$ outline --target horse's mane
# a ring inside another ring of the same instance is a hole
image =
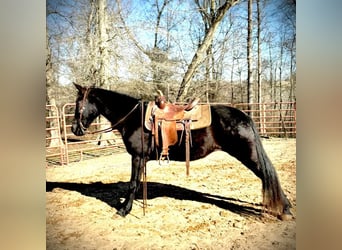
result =
[[[118,102],[122,102],[122,105],[126,104],[128,102],[136,103],[139,99],[128,94],[113,90],[108,90],[101,88],[93,88],[94,92],[94,94],[100,98],[104,101],[108,101],[117,103]]]

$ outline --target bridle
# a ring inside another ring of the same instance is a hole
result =
[[[144,102],[140,101],[123,117],[117,122],[113,125],[105,129],[98,130],[91,132],[85,131],[88,129],[83,125],[82,120],[82,115],[85,109],[85,102],[87,98],[92,87],[87,87],[86,89],[81,103],[79,113],[80,111],[80,116],[78,120],[78,123],[86,135],[86,133],[88,134],[105,133],[113,131],[118,125],[126,120],[135,110],[141,103],[143,107],[143,103]]]
[[[87,128],[85,128],[82,122],[82,116],[85,109],[85,102],[89,94],[91,88],[89,87],[87,87],[84,94],[80,107],[80,110],[79,111],[80,115],[78,119],[78,122],[80,126],[82,129],[82,130],[86,131]]]

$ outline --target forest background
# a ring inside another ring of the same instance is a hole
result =
[[[200,96],[201,101],[233,103],[280,102],[296,101],[296,0],[232,0],[228,1],[218,0],[130,0],[126,1],[114,0],[48,0],[46,10],[46,92],[46,103],[60,106],[68,102],[74,102],[75,92],[72,82],[88,86],[92,85],[122,92],[149,100],[153,100],[157,89],[162,90],[171,102],[182,101]]]

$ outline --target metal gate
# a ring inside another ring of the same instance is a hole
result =
[[[62,141],[61,134],[60,118],[58,108],[54,105],[46,105],[46,158],[47,164],[60,165],[65,165],[65,156],[64,145]]]
[[[66,165],[71,162],[80,161],[85,159],[103,156],[112,154],[116,152],[123,152],[125,149],[121,136],[117,130],[113,130],[112,132],[105,134],[87,134],[83,136],[76,136],[72,133],[71,128],[71,123],[73,119],[74,115],[75,103],[68,103],[63,106],[62,110],[63,130],[63,137],[65,148]],[[110,123],[103,117],[101,116],[92,123],[88,129],[88,131],[95,131],[99,129],[105,127],[110,127]]]
[[[233,105],[235,107],[245,112],[250,114],[259,131],[259,134],[263,136],[290,137],[296,137],[296,102],[272,102],[270,103],[254,103],[250,104],[246,103],[237,104]]]

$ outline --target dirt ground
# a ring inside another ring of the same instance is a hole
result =
[[[296,249],[296,143],[295,139],[263,139],[264,148],[276,168],[282,186],[292,205],[293,220],[281,221],[269,215],[261,215],[261,182],[254,174],[234,158],[223,152],[215,152],[203,159],[190,162],[190,176],[186,177],[185,162],[171,162],[168,166],[160,165],[155,160],[147,163],[148,196],[146,214],[143,215],[141,191],[135,201],[131,213],[124,218],[116,215],[118,203],[126,193],[130,176],[130,156],[126,153],[117,154],[75,163],[62,167],[47,167],[46,172],[47,189],[46,196],[46,239],[47,249],[215,249]]]

